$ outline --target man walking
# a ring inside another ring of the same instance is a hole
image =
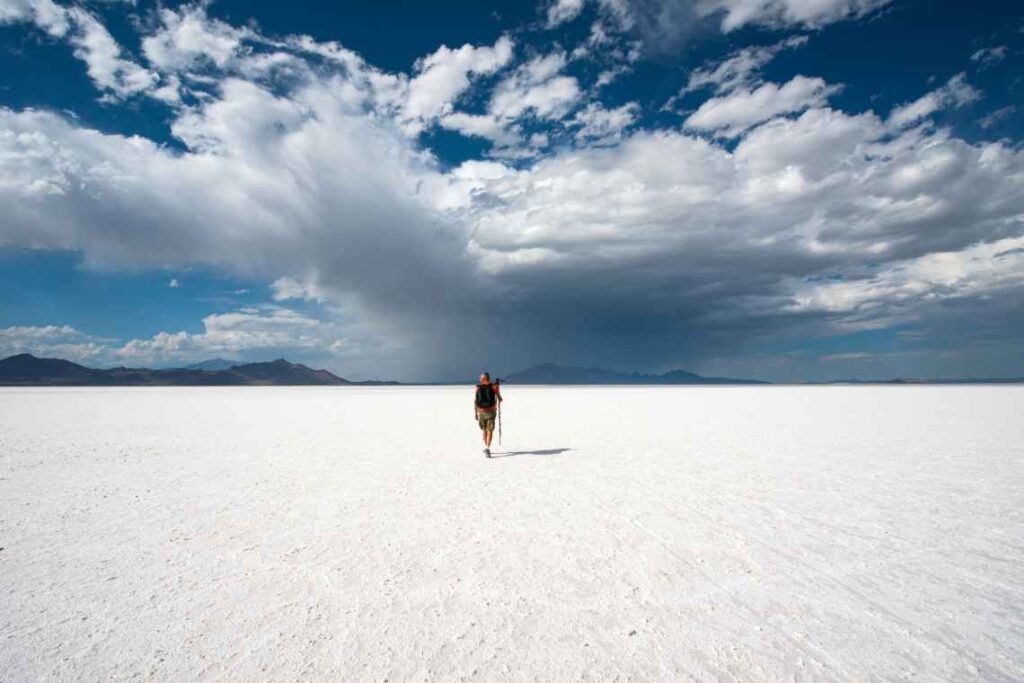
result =
[[[492,439],[499,402],[503,400],[497,383],[492,384],[488,373],[481,374],[476,389],[474,403],[474,416],[482,431],[484,446],[484,453],[486,457],[491,458],[490,446]]]

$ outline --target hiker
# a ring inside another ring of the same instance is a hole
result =
[[[474,403],[474,417],[477,421],[482,432],[483,440],[485,446],[484,453],[486,457],[491,458],[490,447],[495,426],[495,421],[499,402],[503,401],[497,383],[491,383],[489,373],[481,373],[476,389]]]

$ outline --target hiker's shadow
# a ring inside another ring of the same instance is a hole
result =
[[[537,455],[541,456],[558,455],[573,450],[570,448],[556,448],[552,449],[525,451],[511,451],[498,453],[498,452],[492,454],[491,458],[497,458],[530,455]]]

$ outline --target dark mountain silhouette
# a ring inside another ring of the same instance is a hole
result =
[[[218,358],[204,361],[185,366],[179,369],[190,370],[201,370],[212,371],[225,370],[245,363],[242,361],[235,361]]]
[[[269,362],[252,363],[236,366],[227,371],[247,378],[251,384],[325,385],[351,384],[353,383],[325,370],[314,370],[303,365],[290,363],[282,358]]]
[[[129,368],[93,369],[62,359],[36,357],[27,353],[13,356],[0,360],[0,386],[181,386],[314,385],[399,385],[393,381],[349,381],[325,370],[317,370],[281,359],[269,362],[244,363],[218,370],[186,368],[163,369]],[[546,363],[503,377],[503,381],[520,384],[571,384],[686,385],[771,384],[763,381],[717,377],[706,377],[682,370],[675,370],[658,375],[619,372],[602,368],[575,368]],[[806,384],[1005,384],[1024,383],[1024,378],[987,378],[937,379],[896,378],[870,380],[850,379]]]
[[[550,363],[545,363],[507,376],[501,379],[512,383],[529,384],[660,384],[768,384],[757,380],[738,379],[717,377],[705,377],[683,370],[675,370],[658,375],[651,375],[636,373],[625,373],[596,367],[584,368],[560,366]]]
[[[30,384],[42,379],[47,383],[59,383],[63,381],[73,384],[88,384],[98,376],[96,371],[63,359],[39,358],[27,353],[8,357],[0,362],[0,384]]]
[[[815,382],[815,384],[826,384],[833,385],[848,384],[852,385],[871,384],[911,385],[924,384],[1019,384],[1024,383],[1024,377],[1015,377],[1011,378],[960,378],[938,379],[906,378],[880,379],[843,379]]]
[[[717,377],[706,377],[684,370],[674,370],[658,375],[649,375],[637,373],[624,373],[597,367],[585,368],[559,366],[549,362],[501,378],[504,381],[522,384],[629,384],[652,385],[729,384],[773,384],[766,381]],[[1024,383],[1024,378],[961,378],[939,379],[893,378],[889,379],[846,379],[817,382],[806,382],[802,384],[868,384],[881,385],[946,384],[1009,384]]]
[[[91,369],[65,360],[38,358],[30,354],[21,354],[0,360],[0,385],[41,386],[203,386],[288,385],[358,385],[397,384],[393,382],[351,382],[325,370],[317,370],[281,359],[269,362],[239,364],[226,369],[212,370],[183,368],[158,370],[142,368]]]

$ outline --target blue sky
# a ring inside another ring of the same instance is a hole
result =
[[[885,0],[547,0],[536,3],[137,3],[112,1],[0,0],[0,355],[26,351],[97,365],[177,365],[213,357],[254,360],[283,356],[351,376],[433,381],[472,375],[483,366],[501,374],[544,361],[656,372],[674,368],[787,381],[849,377],[1024,376],[1024,10],[1015,2],[945,3]]]

